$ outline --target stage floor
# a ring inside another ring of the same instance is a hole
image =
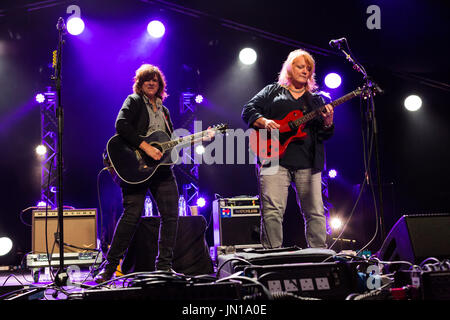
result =
[[[27,301],[117,301],[121,300],[146,301],[176,301],[179,307],[186,301],[200,302],[213,301],[255,302],[280,300],[309,301],[381,300],[450,300],[450,276],[446,265],[434,260],[420,268],[410,269],[411,263],[404,261],[389,262],[341,253],[337,254],[328,249],[310,249],[285,248],[279,249],[245,251],[219,255],[214,263],[213,273],[191,275],[180,273],[157,271],[142,271],[123,274],[118,271],[111,281],[100,284],[95,283],[94,278],[98,265],[88,265],[70,266],[64,271],[68,279],[62,283],[55,278],[57,268],[52,268],[53,274],[49,273],[49,267],[29,269],[0,270],[0,301],[6,300]]]
[[[35,276],[31,270],[0,271],[0,300],[5,299],[9,299],[13,300],[17,299],[34,300],[66,300],[69,294],[81,292],[83,288],[88,288],[97,285],[93,280],[92,272],[88,268],[83,268],[72,273],[69,277],[70,281],[63,288],[58,288],[49,273],[44,267],[39,276],[38,281],[36,281]],[[121,281],[117,281],[117,285],[121,285]]]

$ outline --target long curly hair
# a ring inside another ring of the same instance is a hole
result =
[[[316,84],[315,75],[315,61],[311,54],[306,51],[301,49],[297,49],[289,53],[288,57],[283,64],[282,68],[279,74],[278,82],[280,85],[287,86],[291,83],[291,76],[290,76],[292,68],[292,64],[294,60],[298,57],[303,56],[306,63],[310,68],[311,72],[310,78],[307,80],[306,90],[310,92],[314,92],[318,89],[318,85]]]
[[[137,94],[143,95],[142,86],[144,82],[154,78],[155,74],[157,76],[159,84],[159,88],[156,94],[156,96],[163,100],[168,96],[166,89],[166,80],[164,75],[160,69],[156,66],[149,64],[142,64],[136,71],[135,78],[134,76],[133,92]]]

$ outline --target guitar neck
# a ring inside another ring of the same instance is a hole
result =
[[[207,130],[201,132],[182,137],[178,138],[174,140],[168,141],[161,144],[161,148],[163,149],[163,152],[167,150],[171,149],[178,145],[191,144],[196,142],[202,139],[205,135],[207,131]]]
[[[319,116],[322,112],[326,110],[326,105],[323,106],[313,111],[294,121],[293,122],[296,127],[297,127]],[[349,100],[359,95],[357,90],[355,90],[331,102],[330,105],[334,108],[339,105],[344,103]]]

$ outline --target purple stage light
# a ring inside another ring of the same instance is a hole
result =
[[[198,94],[195,98],[195,102],[198,104],[202,103],[204,99],[202,95]]]
[[[78,17],[72,17],[74,18],[70,18],[67,23],[67,30],[70,34],[74,35],[78,35],[82,33],[84,31],[85,25],[82,19]]]
[[[197,206],[200,207],[204,207],[206,205],[206,201],[203,197],[199,197],[197,200]]]
[[[335,169],[331,169],[330,171],[329,169],[328,176],[333,179],[337,177],[337,171]]]
[[[163,23],[157,20],[154,20],[150,22],[147,27],[147,31],[152,37],[156,38],[160,38],[164,35],[165,31],[165,27],[164,27]]]
[[[38,103],[43,103],[45,101],[45,97],[44,94],[40,93],[38,93],[35,98]]]
[[[329,73],[325,78],[325,83],[328,88],[333,89],[338,88],[341,84],[341,78],[338,74],[334,73]]]

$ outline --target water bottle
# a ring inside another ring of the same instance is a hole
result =
[[[153,216],[153,209],[152,202],[150,196],[146,196],[144,206],[144,216],[147,217]]]
[[[180,195],[179,200],[179,216],[186,216],[186,203],[185,199],[183,195]]]

